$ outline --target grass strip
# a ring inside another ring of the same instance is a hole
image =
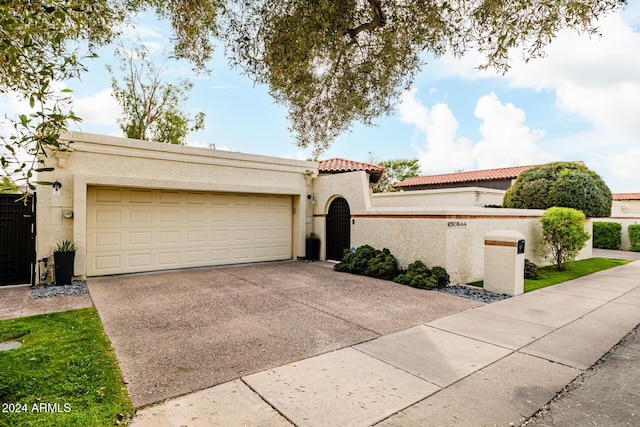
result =
[[[525,279],[524,284],[524,291],[528,292],[557,284],[608,269],[626,264],[632,261],[627,260],[604,258],[591,258],[572,262],[565,271],[557,271],[556,266],[546,266],[538,269],[539,280]]]
[[[539,279],[524,279],[524,293],[550,286],[608,269],[632,262],[627,260],[604,258],[591,258],[572,262],[565,271],[557,271],[556,266],[546,266],[538,269]],[[483,287],[483,281],[478,281],[467,284],[471,286]]]
[[[22,344],[19,348],[0,352],[0,426],[113,426],[132,415],[133,409],[117,363],[114,351],[105,333],[95,307],[0,321],[0,342],[18,341]]]

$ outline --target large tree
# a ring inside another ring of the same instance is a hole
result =
[[[120,81],[113,66],[107,67],[112,77],[112,85],[113,95],[123,109],[123,115],[118,122],[126,137],[130,138],[155,141],[180,145],[185,144],[187,133],[204,128],[204,112],[200,112],[193,118],[181,109],[188,99],[188,91],[194,86],[188,79],[180,79],[177,84],[162,82],[162,75],[165,69],[165,64],[156,66],[149,54],[148,48],[142,45],[128,51],[122,45],[114,51],[119,63]]]
[[[609,188],[599,175],[582,164],[573,162],[555,162],[547,164],[535,166],[522,172],[518,177],[514,185],[506,191],[503,201],[503,206],[507,208],[536,209],[545,209],[553,207],[562,207],[571,208],[582,211],[587,217],[608,217],[611,213],[612,201],[611,192]]]
[[[291,129],[300,147],[314,147],[317,153],[326,149],[336,136],[348,130],[357,121],[370,125],[376,117],[392,112],[400,94],[412,84],[416,73],[421,70],[425,52],[437,56],[447,52],[460,56],[469,50],[478,50],[486,60],[478,66],[507,71],[509,57],[517,47],[526,59],[542,56],[545,47],[561,29],[569,28],[595,34],[597,19],[625,4],[625,0],[557,0],[551,1],[523,0],[455,0],[447,1],[399,0],[121,0],[86,2],[78,0],[44,0],[40,2],[0,2],[1,35],[0,40],[0,93],[15,90],[26,99],[43,92],[24,85],[25,77],[30,74],[43,83],[40,72],[44,70],[49,82],[69,78],[82,72],[77,54],[67,49],[70,41],[87,40],[93,43],[107,43],[119,21],[138,11],[149,9],[170,20],[175,31],[173,39],[175,57],[190,59],[197,68],[205,69],[216,44],[222,45],[230,61],[257,83],[267,85],[274,99],[288,108]],[[67,121],[50,121],[53,132],[33,132],[37,139],[12,141],[7,145],[22,147],[28,144],[56,146],[56,135]],[[53,93],[33,97],[35,101],[51,99]]]
[[[393,159],[376,162],[376,164],[385,169],[379,181],[373,187],[373,192],[377,193],[382,192],[397,192],[402,190],[394,185],[411,177],[415,177],[419,175],[419,164],[418,159],[400,159]]]

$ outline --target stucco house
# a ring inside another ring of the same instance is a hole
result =
[[[370,183],[380,178],[382,171],[379,166],[342,159],[330,159],[320,162],[295,160],[210,149],[171,145],[70,131],[60,139],[65,149],[45,157],[45,165],[56,169],[41,174],[39,180],[59,183],[58,187],[38,186],[34,215],[37,220],[36,255],[30,268],[35,270],[35,262],[51,256],[55,244],[66,239],[73,240],[77,246],[74,271],[76,278],[267,261],[292,260],[305,256],[305,238],[313,230],[321,239],[321,259],[340,259],[344,249],[365,244],[390,249],[403,267],[416,260],[445,267],[454,283],[466,283],[483,278],[484,235],[493,230],[515,230],[526,238],[526,257],[539,264],[544,264],[535,251],[541,236],[539,221],[543,211],[512,209],[488,209],[481,207],[504,190],[472,187],[404,192],[389,194],[372,194]],[[590,257],[592,248],[589,244],[578,258]]]

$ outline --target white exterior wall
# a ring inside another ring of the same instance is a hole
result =
[[[549,265],[547,261],[541,258],[537,252],[541,239],[541,219],[544,210],[494,209],[475,207],[375,207],[369,188],[367,176],[363,171],[337,175],[322,176],[315,180],[314,189],[316,200],[314,207],[314,226],[322,241],[326,240],[324,223],[330,202],[337,196],[344,197],[349,203],[352,217],[351,242],[352,247],[368,244],[378,249],[388,248],[403,268],[415,260],[420,260],[430,267],[437,265],[445,267],[449,273],[453,283],[467,283],[483,279],[484,263],[484,235],[493,230],[514,230],[525,236],[525,257],[539,265]],[[592,253],[590,240],[576,259],[590,258]],[[585,227],[591,235],[591,220],[587,220]],[[396,203],[401,204],[401,197],[412,192],[398,194]],[[325,254],[324,245],[321,254]]]
[[[612,215],[623,214],[640,214],[640,200],[615,200],[612,204]]]
[[[39,186],[37,201],[37,259],[50,255],[55,244],[62,239],[74,240],[79,247],[76,254],[75,275],[86,276],[86,235],[87,187],[93,185],[140,188],[184,190],[194,191],[289,195],[293,197],[293,229],[292,244],[294,257],[304,255],[305,222],[307,203],[307,195],[311,189],[312,180],[305,177],[317,173],[317,162],[310,162],[183,146],[74,132],[63,136],[62,141],[73,141],[69,151],[59,153],[45,160],[47,165],[55,167],[55,171],[40,174],[39,181],[59,181],[62,185],[60,195],[52,195],[51,186]],[[72,219],[63,218],[64,210],[71,210],[74,214]]]
[[[464,188],[408,191],[389,193],[373,193],[371,201],[373,207],[428,207],[432,206],[463,207],[481,207],[487,205],[501,205],[505,192],[504,190],[491,189],[476,187],[468,187]]]

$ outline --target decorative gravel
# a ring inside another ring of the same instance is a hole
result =
[[[496,294],[483,289],[466,286],[455,285],[453,286],[447,286],[436,290],[436,291],[481,302],[488,304],[491,303],[509,298],[511,296],[504,294]]]
[[[85,281],[77,281],[73,280],[71,285],[63,285],[49,284],[39,285],[32,288],[32,292],[29,299],[49,298],[50,297],[67,296],[78,295],[88,293],[88,289]]]

